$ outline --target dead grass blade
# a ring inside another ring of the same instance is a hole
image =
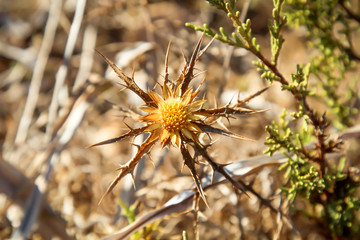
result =
[[[70,32],[67,40],[65,49],[62,63],[57,72],[56,77],[54,91],[52,97],[51,104],[50,102],[48,121],[46,128],[46,134],[44,142],[47,142],[53,138],[54,134],[54,127],[58,114],[57,115],[58,110],[59,102],[58,102],[60,90],[64,85],[65,80],[67,75],[71,56],[72,56],[76,41],[78,37],[79,30],[81,25],[85,9],[86,4],[86,0],[80,0],[76,2],[75,14],[70,28]]]
[[[62,6],[62,0],[57,0],[51,2],[49,13],[49,17],[47,21],[44,34],[44,38],[41,45],[34,68],[34,70],[31,81],[28,95],[24,110],[19,125],[17,133],[15,140],[15,144],[21,144],[25,142],[30,124],[32,119],[33,113],[35,109],[39,94],[42,80],[45,68],[54,40],[57,27],[61,12]]]
[[[25,205],[26,205],[31,193],[31,189],[35,186],[33,180],[28,178],[24,174],[9,163],[0,159],[0,192],[6,195],[10,199],[11,203],[14,203],[25,209]],[[55,214],[51,207],[46,201],[47,200],[42,200],[39,209],[39,216],[38,221],[39,225],[47,227],[42,227],[38,229],[39,233],[46,239],[52,238],[56,236],[62,239],[70,239],[66,231],[66,222],[59,216]],[[3,215],[7,210],[6,208],[1,211],[1,218],[3,219],[2,213]]]
[[[48,164],[44,171],[36,178],[34,186],[26,205],[25,214],[21,223],[20,227],[16,230],[12,236],[12,239],[26,239],[26,238],[38,216],[43,194],[46,190],[51,173],[57,162],[60,152],[64,150],[79,126],[84,116],[89,104],[88,101],[92,100],[95,93],[95,88],[93,85],[89,85],[82,95],[78,98],[70,112],[62,129],[59,129],[58,134],[51,143],[45,152],[43,164]]]

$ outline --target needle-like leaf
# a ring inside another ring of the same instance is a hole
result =
[[[144,127],[143,127],[135,129],[130,129],[130,131],[123,135],[118,137],[106,140],[89,146],[86,148],[91,148],[97,146],[109,144],[117,142],[122,140],[126,138],[136,136],[144,132],[144,130],[148,127],[146,126]]]

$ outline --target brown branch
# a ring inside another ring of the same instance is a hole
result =
[[[344,2],[345,2],[344,0],[340,0],[339,3],[339,4],[345,11],[349,16],[351,18],[359,23],[360,23],[360,15],[358,15],[353,12],[348,8],[346,7]]]
[[[224,168],[224,166],[216,163],[209,155],[206,150],[206,148],[201,146],[195,142],[194,144],[196,149],[204,158],[211,166],[213,170],[218,172],[224,176],[232,185],[244,193],[249,197],[245,190],[249,191],[253,194],[260,200],[261,204],[262,204],[270,208],[274,213],[278,213],[279,211],[272,206],[269,200],[265,199],[259,194],[249,185],[244,183],[241,179],[237,179],[237,181],[234,180]],[[239,184],[240,182],[241,186]]]

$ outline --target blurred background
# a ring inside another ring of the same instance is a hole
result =
[[[94,143],[119,136],[127,131],[127,125],[134,128],[139,126],[132,118],[141,112],[136,107],[142,104],[141,100],[117,83],[121,82],[94,49],[99,51],[117,64],[120,69],[130,77],[133,72],[135,80],[143,89],[152,87],[163,80],[165,55],[170,40],[169,71],[171,79],[176,79],[184,64],[184,56],[189,58],[201,34],[184,26],[186,22],[198,24],[208,23],[214,30],[221,26],[228,26],[228,32],[232,31],[232,25],[220,11],[203,1],[181,0],[174,1],[152,0],[115,1],[73,0],[15,0],[11,1],[1,0],[0,5],[0,178],[0,238],[5,239],[18,236],[19,232],[28,233],[28,239],[97,239],[113,234],[129,224],[129,219],[124,216],[125,206],[135,206],[131,211],[136,218],[163,206],[169,199],[192,186],[192,179],[186,167],[182,169],[183,161],[177,148],[161,149],[158,145],[152,149],[151,157],[145,157],[138,166],[135,176],[136,191],[130,178],[123,179],[111,194],[98,206],[100,198],[117,173],[116,169],[131,159],[137,149],[132,143],[139,144],[144,140],[140,137],[94,148],[86,148]],[[304,231],[300,236],[291,226],[282,226],[276,214],[260,204],[256,197],[249,198],[236,193],[230,184],[221,184],[206,191],[209,208],[200,202],[199,227],[200,239],[273,239],[274,235],[285,239],[299,239],[307,233],[309,239],[320,239],[310,222],[301,221],[295,225]],[[197,71],[202,73],[194,82],[195,87],[203,81],[201,96],[207,99],[209,107],[219,106],[245,97],[267,86],[251,63],[255,59],[245,51],[231,48],[216,40],[197,65]],[[211,154],[218,163],[237,162],[261,155],[266,148],[263,144],[266,137],[265,126],[278,116],[282,108],[293,109],[294,99],[275,85],[265,93],[251,102],[249,107],[253,109],[270,109],[266,113],[244,116],[221,122],[231,131],[256,141],[242,141],[220,136],[213,136],[214,143],[209,150]],[[153,223],[138,239],[182,239],[182,232],[186,231],[191,240],[194,236],[194,215],[191,207],[185,212],[171,215]],[[296,70],[296,64],[307,62],[309,51],[304,43],[305,35],[302,29],[288,29],[283,33],[286,40],[279,63],[280,69],[287,77]],[[254,1],[250,5],[246,16],[252,20],[253,32],[265,53],[269,53],[267,19],[271,18],[272,1]],[[276,173],[277,166],[268,166],[243,178],[265,198],[275,197],[281,181]],[[250,1],[238,1],[239,10]],[[212,39],[205,37],[203,46]],[[27,213],[30,218],[25,221],[22,217]]]

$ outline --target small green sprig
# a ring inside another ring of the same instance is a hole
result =
[[[349,10],[351,7],[345,7],[351,2],[333,0],[329,1],[319,0],[304,1],[300,0],[288,0],[284,11],[288,17],[290,26],[305,26],[309,40],[309,46],[317,50],[320,54],[316,54],[311,61],[311,72],[316,78],[319,86],[322,88],[323,92],[318,95],[329,108],[329,112],[333,117],[332,122],[336,128],[343,129],[352,125],[351,119],[358,112],[349,107],[354,103],[354,99],[360,99],[353,83],[349,85],[347,92],[340,94],[337,91],[344,79],[347,72],[351,71],[355,64],[360,61],[360,55],[355,52],[353,40],[352,36],[359,33],[359,27],[355,27],[351,22],[352,19],[356,21],[360,17]],[[354,79],[353,82],[357,81],[359,79]]]
[[[303,159],[312,159],[308,150],[304,148],[304,145],[315,139],[312,137],[314,127],[308,123],[307,118],[302,118],[302,122],[300,125],[300,131],[293,131],[289,126],[290,121],[286,118],[290,117],[286,109],[285,108],[280,116],[279,124],[273,121],[271,125],[266,126],[266,130],[269,134],[265,142],[265,145],[269,146],[265,153],[269,153],[271,155],[280,150],[284,153],[289,156],[293,154],[300,156]],[[292,122],[296,119],[292,117]],[[290,115],[294,115],[293,113]]]
[[[260,61],[254,61],[254,63],[263,73],[264,78],[270,81],[277,81],[283,84],[288,84],[285,78],[276,67],[280,51],[284,41],[281,31],[286,23],[286,17],[280,15],[281,10],[284,0],[274,0],[274,5],[273,14],[274,18],[273,23],[269,22],[268,25],[271,38],[271,43],[272,57],[270,61],[262,54],[260,45],[257,43],[257,39],[252,35],[251,26],[251,20],[247,19],[244,24],[240,19],[240,11],[237,11],[234,4],[224,0],[219,0],[215,1],[207,1],[211,4],[225,12],[233,24],[234,30],[231,34],[226,33],[223,27],[219,27],[219,34],[212,30],[209,26],[205,24],[201,27],[190,23],[186,23],[186,26],[194,29],[194,30],[203,32],[208,36],[216,39],[226,44],[245,49],[255,55]]]
[[[271,51],[272,55],[271,59],[271,63],[276,66],[278,61],[279,54],[285,40],[281,34],[281,30],[285,25],[287,21],[286,16],[281,16],[281,11],[284,0],[274,0],[274,8],[272,13],[273,19],[273,24],[269,19],[268,23],[268,27],[270,35]]]
[[[236,3],[235,1],[215,0],[213,1],[208,1],[211,5],[215,6],[220,9],[226,13],[228,18],[232,21],[235,31],[230,34],[232,37],[231,39],[225,31],[221,26],[218,33],[210,29],[208,25],[204,24],[203,27],[195,25],[190,23],[186,23],[186,26],[195,29],[193,30],[204,32],[208,36],[219,40],[227,44],[238,47],[243,48],[255,54],[260,52],[260,46],[257,42],[255,37],[252,36],[251,29],[251,22],[248,18],[245,23],[241,22],[240,17],[241,13],[235,9]]]
[[[129,223],[129,224],[135,222],[136,218],[136,211],[138,207],[138,201],[133,204],[129,206],[119,198],[116,198],[117,202],[120,207],[122,211],[122,215],[126,217]],[[132,235],[130,239],[132,240],[147,239],[151,234],[159,229],[159,221],[156,221],[148,225],[141,230],[137,231]]]

